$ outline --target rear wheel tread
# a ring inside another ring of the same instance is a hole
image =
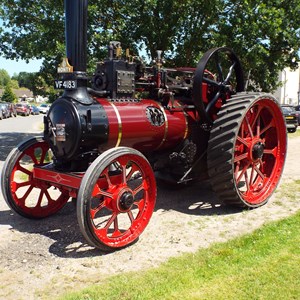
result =
[[[221,109],[211,131],[208,146],[208,173],[211,180],[212,188],[223,203],[235,206],[244,207],[257,207],[265,204],[270,196],[270,193],[266,193],[267,197],[261,196],[262,200],[258,199],[257,202],[251,202],[251,198],[246,196],[242,196],[236,183],[235,179],[233,158],[235,157],[235,147],[236,139],[239,133],[240,127],[247,114],[254,105],[262,103],[266,100],[274,101],[273,111],[270,109],[274,114],[279,114],[281,110],[276,101],[271,95],[260,93],[248,93],[242,92],[232,97]],[[284,154],[282,165],[275,170],[277,175],[273,177],[271,184],[274,190],[277,185],[282,172],[285,156]],[[277,129],[284,145],[284,139],[281,132],[285,126],[280,121]],[[247,152],[250,151],[246,146]],[[285,121],[282,116],[283,123]],[[277,109],[275,103],[278,105]]]

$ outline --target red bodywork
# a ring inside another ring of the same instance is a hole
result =
[[[159,150],[171,147],[185,139],[188,134],[188,116],[184,111],[183,107],[177,102],[174,103],[174,108],[166,111],[158,102],[150,100],[144,100],[134,103],[116,103],[110,102],[105,99],[96,99],[103,107],[108,117],[109,125],[109,135],[108,144],[104,145],[105,149],[120,146],[124,146],[131,147],[143,152],[149,152],[155,150]],[[164,115],[165,120],[161,126],[153,126],[147,117],[146,112],[147,107],[154,107],[159,109]]]
[[[189,110],[187,106],[181,104],[176,100],[170,104],[170,108],[166,110],[156,101],[144,99],[138,102],[114,102],[101,98],[96,98],[97,102],[101,104],[107,115],[109,123],[109,135],[107,144],[101,145],[101,152],[114,147],[124,146],[133,148],[143,152],[152,152],[171,148],[186,139],[190,132],[189,127],[194,122],[197,117],[194,110]],[[52,185],[67,191],[71,197],[76,198],[84,173],[60,172],[48,166],[35,166],[33,172],[33,178],[38,181],[48,182]],[[159,126],[154,126],[147,117],[146,110],[149,107],[154,107],[163,112],[165,121]]]

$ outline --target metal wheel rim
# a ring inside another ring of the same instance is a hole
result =
[[[52,191],[48,191],[52,187],[48,184],[36,181],[33,177],[33,173],[32,171],[33,165],[45,165],[49,149],[48,144],[44,141],[33,139],[31,144],[26,148],[26,142],[18,147],[15,152],[16,155],[10,156],[10,161],[13,165],[6,184],[8,184],[10,188],[9,194],[5,195],[7,202],[12,209],[23,216],[31,218],[43,218],[53,214],[60,210],[65,205],[69,198],[69,194],[56,188],[55,196]]]
[[[154,209],[156,197],[156,186],[155,179],[152,168],[146,159],[136,150],[123,147],[117,148],[121,155],[117,155],[116,149],[112,149],[108,150],[108,158],[112,154],[112,159],[109,158],[109,162],[102,166],[96,171],[97,175],[94,179],[88,182],[89,187],[89,191],[85,192],[79,191],[79,195],[83,195],[84,204],[79,210],[84,210],[87,225],[83,228],[80,220],[81,229],[90,244],[104,250],[115,249],[125,247],[133,243],[145,229],[152,215]],[[131,193],[134,199],[132,205],[122,206],[121,201],[124,194]],[[129,184],[136,174],[140,172],[141,182],[138,186],[134,188]],[[111,166],[115,166],[119,170],[120,165],[122,172],[118,175],[112,176]],[[87,228],[89,232],[86,232]]]
[[[280,129],[285,128],[285,126],[281,111],[276,103],[266,98],[262,98],[254,103],[247,111],[241,122],[238,134],[235,141],[234,151],[233,166],[234,179],[235,185],[241,197],[244,201],[252,206],[260,205],[263,198],[265,202],[269,198],[279,182],[284,165],[286,149],[286,132]]]

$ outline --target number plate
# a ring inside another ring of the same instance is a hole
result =
[[[72,90],[77,88],[77,81],[75,80],[55,80],[54,84],[54,88],[57,89],[61,89]]]

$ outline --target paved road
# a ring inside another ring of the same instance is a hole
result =
[[[19,116],[16,118],[11,118],[0,120],[0,167],[3,162],[6,158],[10,151],[21,142],[33,136],[40,135],[43,129],[43,115],[36,115],[27,117]]]
[[[31,137],[38,136],[42,134],[43,126],[43,115],[39,115],[31,116],[27,117],[19,116],[15,118],[11,118],[0,120],[0,174],[1,174],[5,159],[12,149],[18,145],[21,142]],[[2,199],[2,195],[0,192],[0,199]],[[0,206],[1,206],[4,201],[1,201]],[[0,190],[1,193],[1,187]]]

